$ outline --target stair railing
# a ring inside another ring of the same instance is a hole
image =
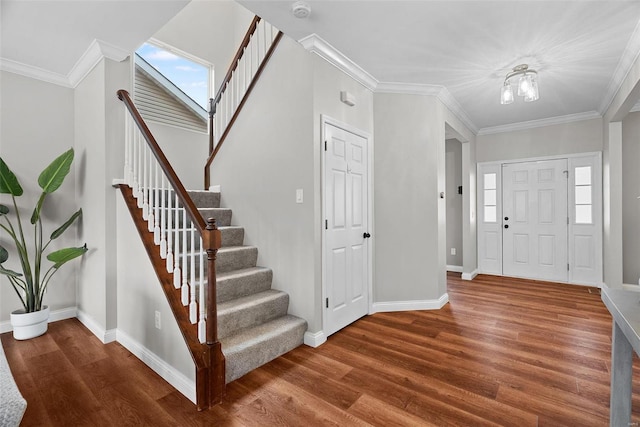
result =
[[[214,219],[204,220],[153,136],[126,90],[118,90],[118,96],[130,114],[125,114],[125,143],[124,184],[119,185],[147,251],[196,366],[196,397],[198,410],[206,409],[221,401],[225,388],[225,362],[217,332],[216,280],[215,259],[221,244],[221,236]]]
[[[227,72],[215,97],[210,100],[209,149],[209,155],[204,170],[204,185],[207,190],[210,185],[210,167],[213,160],[220,149],[234,123],[281,38],[283,33],[259,17],[255,16]]]

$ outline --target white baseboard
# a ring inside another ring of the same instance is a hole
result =
[[[640,292],[640,287],[639,285],[631,284],[623,284],[622,287],[622,289],[631,291]]]
[[[456,272],[461,273],[463,272],[463,268],[462,266],[452,265],[446,265],[446,270],[452,272]]]
[[[464,280],[473,280],[479,273],[477,269],[476,269],[469,273],[463,273],[461,277],[463,281]]]
[[[72,318],[76,318],[77,308],[75,307],[67,307],[69,308],[59,309],[54,311],[50,311],[49,319],[49,323]],[[12,328],[10,320],[0,322],[0,333],[12,332]]]
[[[195,382],[191,380],[171,366],[151,351],[122,331],[117,330],[116,334],[118,342],[132,353],[170,384],[195,404],[196,402],[196,389]]]
[[[378,302],[373,303],[373,312],[392,312],[401,311],[424,310],[436,310],[442,308],[449,300],[447,292],[438,299],[432,300],[404,301]]]
[[[77,310],[77,317],[79,321],[97,337],[102,343],[106,344],[112,342],[116,340],[116,329],[106,330],[97,322],[90,316],[86,313],[81,310]]]
[[[209,187],[209,191],[219,193],[221,192],[221,186],[219,185],[212,185]]]
[[[307,331],[304,335],[304,344],[311,347],[315,348],[327,341],[327,337],[323,331],[312,333]]]

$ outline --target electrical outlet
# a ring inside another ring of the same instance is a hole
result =
[[[157,329],[161,329],[161,315],[159,311],[155,311],[155,326]]]
[[[456,255],[456,248],[451,248],[450,253],[451,251],[451,255]]]

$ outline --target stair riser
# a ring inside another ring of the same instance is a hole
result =
[[[231,224],[232,211],[229,209],[214,208],[210,209],[198,209],[202,217],[206,222],[210,218],[215,218],[217,227],[230,226]],[[184,223],[184,212],[181,208],[176,215],[175,209],[171,209],[172,213],[170,216],[168,213],[168,222],[172,224],[172,227],[182,227]],[[187,217],[187,224],[191,226],[191,221]],[[153,213],[155,216],[155,209]]]
[[[244,238],[244,230],[241,228],[224,228],[220,229],[222,240],[222,247],[237,246],[242,246]],[[186,247],[189,252],[192,248],[191,239],[191,228],[187,232],[187,240]],[[178,248],[182,248],[183,240],[182,233],[184,229],[180,229],[180,235],[178,244]],[[196,231],[195,236],[195,245],[196,249],[200,249],[199,242],[199,235]],[[173,230],[173,234],[171,237],[173,244],[172,251],[175,251],[175,230]]]
[[[254,267],[256,266],[258,253],[257,248],[251,247],[244,247],[240,250],[226,251],[219,251],[217,255],[216,266],[216,271],[220,273]]]
[[[201,208],[220,208],[220,193],[207,192],[203,191],[187,191],[196,207]],[[157,192],[157,197],[162,200],[163,192],[164,194],[164,200],[168,203],[168,197],[171,197],[170,202],[172,206],[175,205],[175,191],[170,193],[166,190]],[[152,193],[151,197],[155,200],[156,194],[155,189]],[[182,205],[179,201],[179,206],[182,207]]]
[[[225,312],[218,312],[218,335],[220,339],[224,338],[239,330],[264,323],[287,314],[289,299],[288,294],[284,293],[277,293],[268,299],[259,301],[255,304]]]
[[[265,291],[271,289],[272,279],[272,270],[260,270],[253,274],[225,279],[218,278],[217,283],[217,302],[221,303],[256,293]]]
[[[250,345],[244,346],[239,350],[234,351],[225,348],[223,341],[223,350],[226,360],[226,373],[225,378],[227,384],[274,359],[303,344],[303,337],[307,327],[306,322],[301,321],[274,337],[269,337],[267,342],[258,340]]]

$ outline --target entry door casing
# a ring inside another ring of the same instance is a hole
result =
[[[502,172],[503,198],[503,274],[507,276],[566,282],[568,278],[567,233],[568,224],[567,203],[567,180],[568,172],[566,159],[533,162],[504,164]]]
[[[369,238],[364,237],[368,231],[368,139],[329,123],[324,123],[324,133],[326,148],[324,156],[325,246],[325,333],[329,335],[367,314],[369,309]]]

